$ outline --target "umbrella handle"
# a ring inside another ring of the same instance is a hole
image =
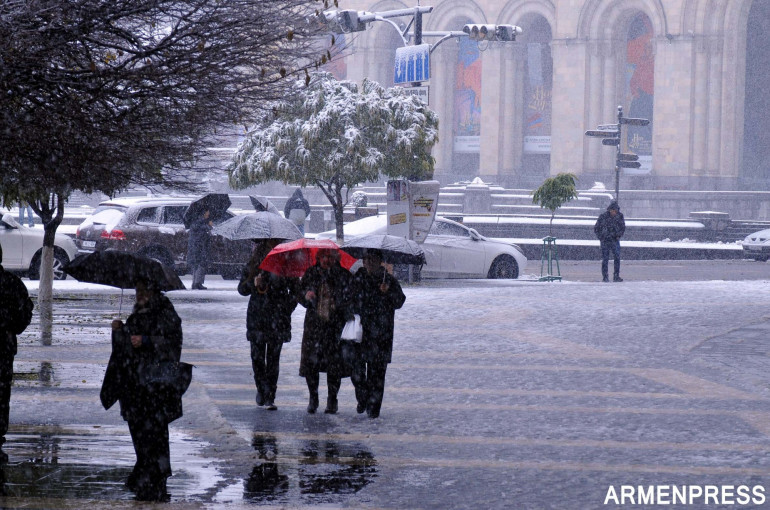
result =
[[[117,318],[121,319],[122,313],[122,305],[123,295],[124,289],[121,288],[121,292],[119,304],[119,317]]]

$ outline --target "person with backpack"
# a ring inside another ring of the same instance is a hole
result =
[[[11,389],[13,374],[13,363],[17,350],[17,335],[21,334],[31,322],[34,306],[25,286],[19,277],[5,271],[2,266],[2,249],[0,246],[0,464],[8,463],[8,455],[2,449],[8,429]]]
[[[305,231],[304,227],[306,218],[310,215],[311,209],[309,203],[304,197],[300,188],[297,188],[292,195],[287,201],[284,208],[284,216],[295,224],[302,234],[304,235]]]

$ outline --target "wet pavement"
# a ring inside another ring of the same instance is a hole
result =
[[[235,293],[236,282],[210,278],[209,290],[168,293],[184,323],[183,359],[196,365],[193,383],[184,398],[184,416],[171,425],[171,502],[161,508],[339,507],[408,508],[602,508],[609,485],[764,485],[770,495],[770,343],[770,294],[766,281],[680,282],[632,281],[619,285],[596,282],[425,282],[405,288],[407,302],[397,315],[394,359],[388,370],[382,416],[374,421],[356,413],[352,385],[344,379],[338,415],[306,414],[307,389],[297,375],[303,308],[293,314],[293,340],[284,346],[275,412],[257,408],[245,331],[246,300]],[[98,395],[109,352],[109,323],[117,314],[120,291],[57,281],[53,346],[39,346],[36,322],[20,339],[11,407],[11,428],[6,447],[11,462],[0,471],[1,508],[127,508],[151,506],[136,502],[123,483],[135,460],[131,440],[117,409],[103,410]],[[126,292],[122,307],[124,319],[133,298]],[[722,507],[758,508],[769,503]],[[322,375],[321,408],[326,394]]]

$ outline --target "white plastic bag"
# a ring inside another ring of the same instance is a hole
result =
[[[347,321],[344,327],[341,335],[341,339],[355,342],[360,343],[362,340],[363,331],[361,323],[360,315],[355,314],[353,319]]]

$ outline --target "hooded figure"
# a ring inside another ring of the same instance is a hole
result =
[[[602,264],[601,268],[602,272],[603,282],[609,282],[608,273],[609,252],[612,251],[614,260],[614,276],[613,281],[618,282],[623,281],[619,274],[620,268],[620,239],[623,235],[625,230],[624,216],[619,210],[619,206],[617,201],[612,201],[607,208],[607,210],[599,216],[594,227],[594,231],[600,242],[602,257]]]
[[[307,217],[311,211],[308,201],[304,197],[300,188],[297,188],[292,195],[287,201],[284,208],[284,216],[295,224],[304,236],[304,224]]]
[[[9,423],[9,412],[14,358],[17,352],[17,335],[22,333],[31,321],[34,305],[28,295],[28,291],[19,277],[5,271],[0,264],[0,464],[8,462],[8,456],[2,450]],[[2,251],[0,247],[0,263],[2,262]]]

